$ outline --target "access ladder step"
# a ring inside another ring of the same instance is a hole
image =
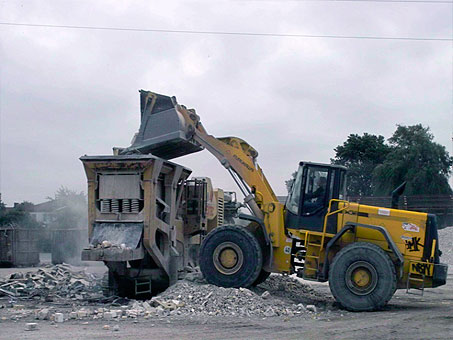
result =
[[[140,279],[135,279],[135,295],[144,294],[151,294],[152,283],[151,278],[142,279],[144,278]]]
[[[421,291],[421,294],[419,295],[423,296],[424,292],[425,284],[425,275],[422,275],[422,278],[411,277],[411,273],[409,273],[408,276],[406,286],[406,293],[409,294],[415,294],[408,291],[411,289],[413,289]],[[421,288],[415,287],[411,287],[410,283],[413,282],[421,282],[422,284]]]

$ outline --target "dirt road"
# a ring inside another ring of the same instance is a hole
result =
[[[32,315],[18,320],[11,320],[12,308],[8,308],[8,299],[2,298],[0,302],[5,308],[0,309],[0,339],[163,339],[330,339],[353,339],[357,338],[372,339],[453,339],[453,276],[449,276],[449,281],[446,286],[435,289],[426,289],[424,296],[407,294],[402,290],[397,292],[385,310],[371,313],[350,313],[334,307],[322,310],[318,313],[312,313],[291,317],[190,317],[172,316],[144,319],[106,320],[102,319],[70,320],[57,324],[50,321],[35,320]],[[331,299],[327,284],[312,283],[313,288],[331,302]],[[38,322],[38,331],[25,331],[26,322]],[[33,302],[25,302],[27,308],[33,308]],[[0,276],[5,276],[6,270],[0,269]],[[119,331],[114,330],[115,325],[119,325]],[[109,325],[109,329],[104,329],[104,325]]]

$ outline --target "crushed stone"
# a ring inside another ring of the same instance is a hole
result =
[[[322,300],[326,297],[316,296],[315,290],[307,284],[291,277],[280,275],[272,275],[258,287],[250,289],[242,288],[224,288],[205,283],[181,281],[169,288],[164,292],[150,300],[149,304],[159,310],[161,315],[185,315],[208,316],[241,316],[245,317],[256,316],[292,316],[308,312],[302,301]],[[316,307],[310,310],[317,313]]]

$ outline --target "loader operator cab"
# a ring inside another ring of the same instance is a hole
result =
[[[342,166],[307,162],[300,162],[298,170],[286,202],[286,209],[285,224],[287,228],[296,229],[303,229],[321,232],[323,228],[324,219],[331,199],[345,199],[346,195],[346,168]],[[337,224],[335,215],[328,219],[326,232],[331,233],[336,233]],[[336,210],[337,203],[333,203],[331,211]]]

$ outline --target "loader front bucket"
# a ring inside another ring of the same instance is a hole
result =
[[[167,160],[196,152],[201,151],[202,147],[192,140],[191,136],[188,132],[188,128],[183,118],[176,108],[177,103],[175,98],[162,95],[148,91],[140,90],[141,108],[141,124],[138,132],[131,146],[121,151],[120,154],[137,153],[147,154],[149,153]]]

